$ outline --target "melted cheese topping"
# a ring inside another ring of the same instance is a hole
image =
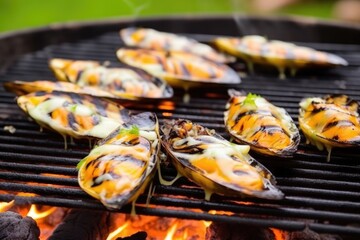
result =
[[[71,99],[53,96],[48,99],[34,96],[32,97],[23,96],[18,98],[19,105],[24,103],[26,107],[25,108],[29,115],[40,124],[51,128],[61,134],[66,134],[76,138],[87,136],[99,138],[103,138],[110,134],[114,130],[123,122],[119,118],[119,109],[117,109],[117,113],[111,113],[117,116],[112,118],[110,113],[108,118],[97,113],[96,106],[91,106],[71,103]]]
[[[347,144],[353,142],[360,142],[360,124],[357,112],[351,111],[344,106],[333,104],[327,104],[324,99],[318,98],[310,98],[303,100],[300,104],[301,108],[299,120],[300,126],[310,137],[317,141],[324,141],[319,138],[329,141],[327,144],[339,144],[343,143]]]
[[[340,57],[329,53],[318,51],[314,49],[306,47],[298,46],[294,44],[286,42],[275,40],[270,41],[261,36],[254,35],[246,36],[240,38],[217,38],[214,43],[221,49],[228,53],[247,60],[262,64],[270,64],[280,68],[287,67],[292,67],[294,68],[303,67],[307,65],[318,65],[323,66],[330,65],[347,65],[346,61]]]
[[[290,116],[286,113],[285,109],[276,107],[261,97],[256,97],[254,103],[255,104],[244,104],[245,96],[240,96],[238,97],[233,97],[227,107],[228,110],[225,114],[225,123],[231,134],[237,137],[241,140],[256,146],[262,147],[276,151],[280,151],[294,144],[292,137],[298,134],[298,131]]]
[[[162,97],[165,88],[165,84],[159,87],[149,80],[149,81],[146,80],[141,76],[133,70],[125,68],[107,68],[99,66],[99,67],[85,69],[81,74],[81,76],[77,83],[81,86],[96,86],[100,87],[105,90],[107,90],[116,95],[121,95],[125,93],[131,95],[135,96],[152,97]]]
[[[238,81],[238,77],[235,72],[225,65],[220,65],[189,53],[181,52],[170,52],[140,49],[135,50],[129,49],[119,49],[116,54],[120,60],[128,64],[142,69],[160,78],[175,78],[184,80],[221,82],[234,82]]]
[[[146,29],[143,28],[135,30],[133,33],[133,29],[123,29],[121,32],[122,37],[126,44],[130,46],[135,46],[143,48],[147,48],[157,50],[161,50],[182,51],[192,53],[209,59],[216,62],[223,63],[227,62],[226,57],[216,51],[208,45],[200,43],[193,39],[169,33],[161,32],[151,29]]]
[[[201,136],[197,137],[187,137],[183,139],[177,139],[172,142],[173,149],[172,154],[179,159],[186,159],[193,166],[205,176],[217,183],[225,185],[235,189],[262,190],[264,187],[263,178],[256,168],[249,165],[250,157],[248,154],[249,146],[244,146],[233,144],[225,140],[221,140],[211,136]],[[202,148],[201,152],[192,154],[184,152],[179,152],[179,147],[184,145],[187,149],[198,148]]]
[[[95,197],[100,199],[105,204],[109,200],[113,198],[121,198],[122,195],[128,194],[135,189],[142,180],[142,176],[146,173],[151,154],[151,149],[146,145],[150,144],[143,141],[139,144],[128,146],[123,145],[117,141],[116,144],[106,144],[96,148],[86,157],[84,165],[80,170],[80,178],[82,186]]]
[[[151,179],[150,178],[156,165],[158,150],[158,145],[153,143],[158,142],[158,122],[148,122],[146,126],[142,125],[139,132],[134,130],[135,127],[128,128],[123,125],[119,130],[103,140],[99,142],[99,146],[95,147],[82,161],[80,166],[78,178],[81,188],[94,197],[98,199],[106,206],[110,208],[120,208],[124,205],[134,200],[140,194]],[[150,115],[141,115],[147,117]]]

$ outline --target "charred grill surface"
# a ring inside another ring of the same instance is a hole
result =
[[[252,155],[276,175],[278,186],[286,196],[283,200],[277,201],[248,198],[243,199],[213,196],[210,202],[204,201],[204,191],[185,179],[178,180],[173,186],[161,186],[155,177],[155,192],[150,201],[151,207],[145,207],[146,193],[138,199],[137,213],[142,214],[206,220],[278,228],[288,230],[302,230],[307,226],[315,232],[360,236],[360,163],[360,155],[357,149],[333,149],[330,163],[326,161],[327,151],[320,152],[313,146],[305,145],[304,135],[293,159],[284,159]],[[46,130],[40,132],[37,124],[29,120],[16,105],[13,94],[6,92],[1,85],[0,90],[0,201],[9,201],[15,198],[19,203],[26,202],[57,206],[98,210],[104,210],[103,206],[80,189],[77,182],[76,164],[89,153],[89,142],[77,140],[65,150],[62,136]],[[303,45],[338,54],[349,62],[349,67],[327,70],[301,71],[297,76],[284,80],[279,80],[276,71],[264,72],[257,70],[255,75],[242,77],[243,82],[235,88],[262,95],[277,106],[285,108],[297,124],[298,112],[298,104],[302,98],[312,96],[321,96],[329,94],[346,94],[356,100],[360,101],[360,45],[329,43],[323,44],[307,42]],[[115,51],[123,45],[116,31],[111,31],[98,36],[75,42],[50,45],[40,50],[21,55],[0,77],[0,83],[12,80],[24,80],[55,79],[48,67],[48,59],[56,58],[84,59],[117,62]],[[165,119],[185,118],[215,130],[228,139],[223,122],[223,114],[228,97],[226,89],[204,88],[190,91],[191,99],[189,104],[182,102],[183,90],[176,89],[174,98],[164,102],[146,102],[139,104],[131,102],[120,102],[130,109],[141,111],[155,111],[161,122]],[[170,180],[177,174],[171,165],[163,165],[162,170],[165,179]],[[206,35],[188,34],[205,43],[214,36]],[[239,71],[245,71],[244,63],[237,63],[232,66]],[[33,196],[18,196],[19,192],[33,193]],[[126,206],[120,212],[130,212],[130,206]],[[215,214],[208,213],[209,210],[218,210]],[[224,212],[232,212],[232,216],[227,216]],[[185,30],[181,32],[195,32]]]

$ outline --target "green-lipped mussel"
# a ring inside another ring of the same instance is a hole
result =
[[[251,149],[262,154],[269,155],[273,155],[281,157],[290,157],[297,149],[300,139],[299,131],[292,119],[285,109],[275,106],[259,95],[249,93],[247,95],[231,90],[229,92],[231,96],[229,101],[226,106],[226,110],[224,114],[224,120],[226,129],[236,142],[250,145]]]
[[[193,39],[175,34],[172,33],[162,32],[153,29],[145,28],[135,28],[131,27],[120,30],[120,35],[122,39],[127,46],[157,50],[172,51],[179,51],[188,52],[205,58],[215,62],[222,63],[228,63],[233,61],[234,59],[219,52],[210,46],[199,42]]]
[[[166,80],[170,85],[186,89],[192,87],[203,86],[207,87],[221,84],[222,85],[231,85],[238,84],[241,82],[240,78],[236,72],[226,65],[213,62],[193,54],[185,52],[175,51],[154,50],[144,49],[134,49],[122,48],[117,51],[117,58],[123,62],[132,66],[140,68],[159,78]]]
[[[360,126],[358,110],[358,103],[345,95],[330,95],[323,98],[317,97],[304,98],[300,103],[299,118],[299,125],[307,140],[307,143],[310,143],[315,146],[320,150],[326,149],[328,152],[328,162],[330,159],[331,149],[334,147],[351,147],[360,146]]]
[[[45,92],[35,92],[17,97],[17,105],[41,126],[55,131],[64,136],[69,136],[77,139],[82,138],[92,139],[105,137],[129,119],[129,112],[126,108],[112,102],[89,96],[80,95],[73,93],[53,92],[49,93]]]
[[[65,81],[73,83],[80,87],[97,88],[102,92],[107,92],[110,97],[115,98],[133,99],[137,100],[146,99],[162,99],[171,98],[173,95],[173,90],[166,82],[161,79],[154,77],[142,70],[127,66],[117,67],[106,67],[95,61],[61,59],[51,59],[49,63],[50,68],[54,73],[56,77],[59,81]]]
[[[144,112],[136,115],[131,115],[129,121],[123,124],[104,139],[100,141],[86,157],[78,163],[78,181],[81,188],[90,195],[95,198],[100,200],[103,205],[109,209],[119,209],[130,202],[134,202],[137,198],[146,188],[151,181],[156,171],[159,148],[159,132],[158,121],[156,115],[148,112]]]
[[[320,51],[307,47],[299,46],[292,43],[274,40],[269,40],[261,36],[255,35],[251,35],[247,36],[244,36],[240,38],[232,37],[220,37],[213,40],[214,44],[221,50],[229,54],[239,58],[247,62],[250,71],[253,71],[253,63],[265,65],[270,65],[276,67],[280,73],[280,78],[285,78],[285,69],[290,69],[293,75],[299,69],[304,68],[345,66],[348,65],[347,61],[340,57],[334,54]]]
[[[279,199],[283,198],[283,193],[275,187],[275,178],[267,169],[248,154],[250,149],[248,145],[237,145],[226,140],[212,130],[203,127],[188,120],[181,119],[166,122],[161,129],[163,133],[162,140],[162,144],[176,169],[181,175],[186,177],[204,189],[206,194],[206,199],[209,200],[212,193],[228,196],[246,196],[269,199]]]

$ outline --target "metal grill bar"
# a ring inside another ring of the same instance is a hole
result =
[[[302,230],[307,226],[315,231],[360,236],[359,228],[347,226],[360,224],[360,215],[355,213],[360,212],[360,179],[359,154],[355,149],[345,150],[337,149],[333,151],[331,162],[326,162],[326,153],[305,144],[303,138],[298,150],[293,159],[282,160],[275,158],[270,159],[263,156],[253,155],[262,163],[272,171],[277,178],[279,187],[286,195],[285,200],[275,201],[249,198],[241,199],[213,196],[211,202],[204,201],[204,192],[186,179],[179,180],[174,186],[161,186],[155,178],[155,192],[149,208],[143,206],[146,196],[140,197],[137,209],[138,214],[164,216],[225,222],[279,228],[287,230]],[[11,125],[17,129],[13,135],[0,129],[0,191],[0,201],[8,201],[14,199],[18,202],[22,202],[76,208],[85,208],[97,210],[104,210],[103,206],[82,191],[77,184],[75,165],[89,152],[89,142],[77,140],[75,144],[70,144],[70,149],[65,151],[62,136],[48,131],[40,132],[39,127],[24,116],[14,102],[14,96],[0,88],[0,127]],[[356,99],[360,100],[360,84],[357,78],[360,72],[360,46],[356,45],[305,43],[305,45],[338,54],[350,62],[350,66],[345,69],[336,69],[324,72],[316,71],[301,71],[298,76],[284,81],[278,79],[275,73],[267,72],[245,77],[239,89],[260,94],[281,107],[285,108],[296,121],[298,113],[298,102],[305,96],[339,93],[347,94]],[[76,42],[49,46],[42,50],[24,55],[16,62],[0,77],[0,81],[18,80],[55,79],[47,66],[47,60],[53,57],[80,59],[87,59],[116,62],[115,50],[122,46],[117,32],[110,32],[97,37]],[[124,101],[119,102],[129,108],[141,111],[154,111],[162,121],[168,118],[186,118],[218,131],[223,137],[228,137],[223,126],[223,113],[227,99],[227,90],[206,88],[200,91],[196,90],[190,91],[192,97],[190,104],[182,103],[182,90],[176,90],[176,96],[170,100],[176,108],[172,110],[162,109],[161,105],[153,103],[138,104]],[[163,166],[161,170],[165,179],[172,179],[176,174],[174,168]],[[213,36],[208,35],[193,34],[189,35],[207,43]],[[208,214],[208,210],[230,211],[235,215]],[[237,63],[233,67],[242,72],[245,64]],[[34,193],[32,197],[16,196],[21,192]],[[127,206],[119,212],[129,212],[131,208]],[[170,117],[163,116],[164,112],[172,114]]]

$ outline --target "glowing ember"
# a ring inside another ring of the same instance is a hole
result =
[[[286,239],[286,234],[285,232],[278,229],[272,228],[269,229],[274,233],[275,239],[276,240],[286,240],[287,238]]]
[[[165,110],[170,111],[175,109],[174,103],[170,101],[164,101],[157,107],[161,110]]]
[[[190,220],[151,216],[142,216],[138,215],[134,217],[130,217],[130,215],[118,214],[113,214],[114,220],[113,226],[121,228],[121,230],[116,229],[116,236],[113,232],[108,236],[107,240],[114,239],[121,237],[128,237],[140,232],[147,232],[147,239],[158,240],[170,239],[175,240],[182,240],[191,239],[195,240],[200,239],[204,239],[206,232],[206,227],[202,221]],[[122,227],[125,225],[126,223],[126,227]]]
[[[169,117],[173,115],[172,113],[168,112],[164,112],[161,114],[165,117]]]
[[[30,209],[27,215],[27,216],[31,217],[35,220],[41,219],[46,217],[52,213],[56,210],[56,207],[52,207],[44,211],[38,211],[37,206],[33,204]]]
[[[5,212],[7,211],[14,206],[15,201],[13,200],[9,202],[1,202],[0,205],[0,212]]]

